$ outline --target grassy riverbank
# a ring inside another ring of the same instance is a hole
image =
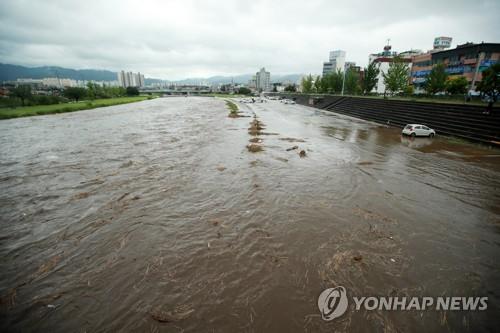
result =
[[[90,100],[75,102],[58,104],[30,106],[13,108],[4,108],[0,109],[0,119],[5,119],[41,115],[69,112],[91,109],[108,106],[130,103],[141,101],[148,99],[148,96],[137,96],[133,97],[122,97],[102,99]]]

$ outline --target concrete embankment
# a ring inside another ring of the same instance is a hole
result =
[[[410,101],[344,96],[287,94],[282,96],[295,100],[296,103],[326,110],[393,126],[402,127],[407,124],[416,123],[424,124],[433,128],[441,135],[448,135],[500,146],[500,107],[494,107],[490,114],[486,114],[486,107],[477,105],[466,105],[442,103],[434,103]]]

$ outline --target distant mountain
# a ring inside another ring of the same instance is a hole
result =
[[[26,67],[18,65],[4,64],[0,63],[0,82],[5,81],[14,81],[20,78],[26,78],[39,79],[51,77],[67,78],[77,80],[112,81],[117,80],[117,73],[112,71],[105,70],[85,69],[77,70],[54,66],[30,67]],[[253,74],[242,74],[244,75],[226,76],[215,76],[207,78],[191,78],[174,81],[163,80],[151,78],[145,78],[146,84],[165,82],[180,84],[207,84],[211,85],[222,84],[227,84],[232,82],[236,84],[246,84],[251,78]],[[303,74],[273,75],[271,72],[271,82],[298,82]]]
[[[4,64],[0,64],[0,81],[8,81],[15,80],[19,78],[27,78],[38,79],[50,77],[69,78],[69,79],[82,80],[110,81],[117,80],[117,76],[116,72],[105,70],[84,69],[80,70],[71,69],[53,66],[34,67],[34,68],[27,67],[16,65]]]

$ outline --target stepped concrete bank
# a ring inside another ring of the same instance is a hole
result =
[[[402,128],[407,124],[415,123],[424,124],[436,130],[438,135],[448,135],[495,145],[500,147],[500,107],[494,107],[491,114],[485,114],[486,106],[420,102],[385,99],[326,95],[281,94],[279,95],[293,100],[297,103],[354,117]]]

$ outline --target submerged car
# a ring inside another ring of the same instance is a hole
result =
[[[435,131],[432,129],[424,125],[418,124],[407,124],[402,131],[402,134],[414,137],[418,136],[433,137],[435,136]]]

